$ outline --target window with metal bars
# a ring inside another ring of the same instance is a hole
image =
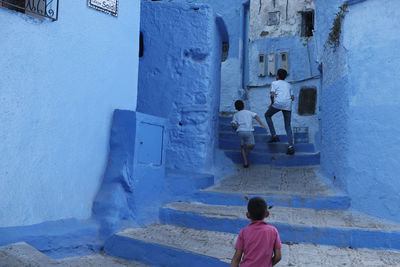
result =
[[[56,21],[58,18],[58,12],[59,0],[0,0],[0,6],[6,8],[29,15],[34,17],[47,18]]]

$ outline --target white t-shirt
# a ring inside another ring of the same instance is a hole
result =
[[[291,85],[287,82],[283,80],[276,80],[278,81],[273,81],[271,85],[271,92],[275,92],[273,107],[277,109],[286,110],[291,111],[292,106],[292,102],[291,97],[293,93]]]
[[[232,121],[232,123],[234,123],[238,127],[236,131],[254,131],[254,129],[252,125],[252,120],[257,114],[248,110],[241,110],[234,114]]]

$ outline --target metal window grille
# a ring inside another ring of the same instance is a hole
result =
[[[23,13],[36,17],[42,17],[50,19],[54,21],[58,20],[58,14],[59,0],[0,0],[0,6]]]
[[[307,143],[309,142],[308,127],[293,127],[294,137],[294,142],[297,143]]]

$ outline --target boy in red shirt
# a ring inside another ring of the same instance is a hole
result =
[[[269,216],[269,214],[265,200],[259,197],[251,198],[248,204],[248,211],[246,214],[247,218],[251,219],[251,223],[240,231],[235,247],[236,251],[231,262],[231,267],[243,267],[270,267],[278,263],[281,259],[281,248],[282,246],[278,232],[275,227],[268,225],[263,219]]]

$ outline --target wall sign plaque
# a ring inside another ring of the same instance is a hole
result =
[[[118,0],[88,0],[88,4],[90,8],[91,7],[104,12],[111,15],[116,16],[118,15]]]

